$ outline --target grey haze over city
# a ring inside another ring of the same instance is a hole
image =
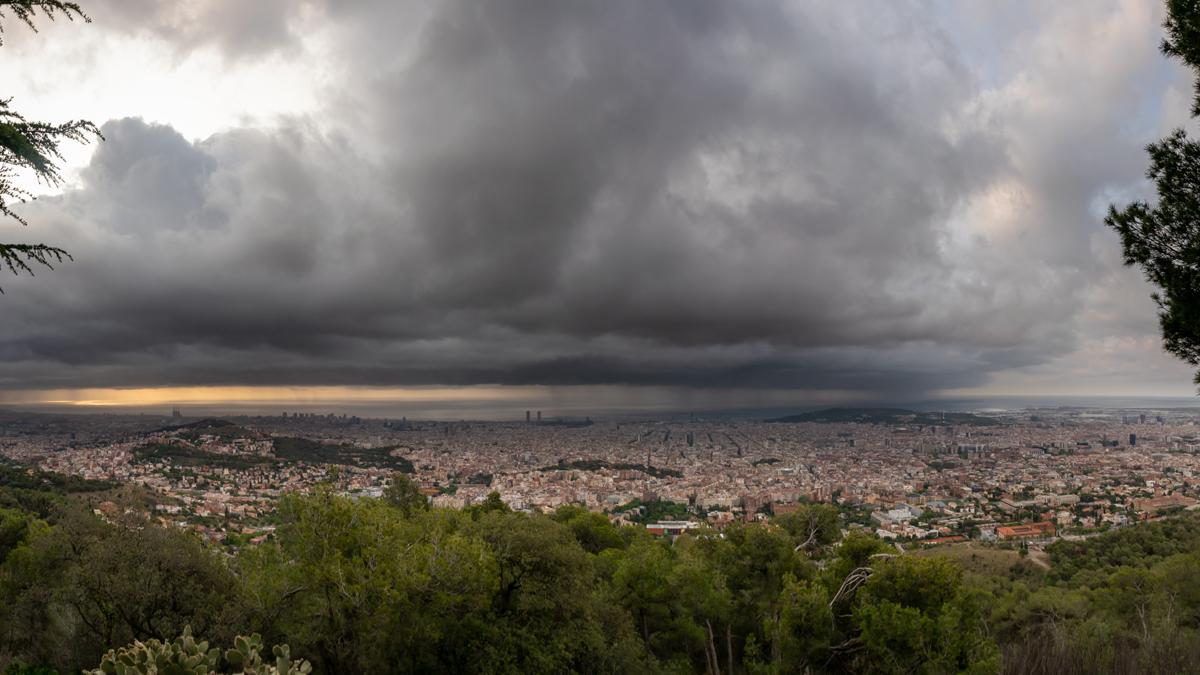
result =
[[[576,401],[650,398],[703,406],[1016,394],[1189,396],[1191,369],[1162,352],[1150,286],[1122,262],[1118,238],[1101,222],[1109,203],[1149,197],[1144,144],[1189,121],[1189,75],[1158,52],[1163,8],[1146,0],[977,3],[937,2],[514,1],[264,0],[257,2],[93,0],[90,25],[7,26],[0,76],[26,115],[54,121],[85,117],[103,126],[104,142],[69,150],[68,183],[20,209],[31,225],[0,223],[0,241],[42,241],[67,247],[75,260],[31,277],[0,278],[0,403],[71,399],[71,391],[167,387],[548,388]]]

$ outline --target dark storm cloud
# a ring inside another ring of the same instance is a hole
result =
[[[1071,349],[1076,335],[1066,322],[1085,264],[1066,253],[1054,271],[1030,271],[1014,250],[961,247],[952,221],[968,202],[1013,171],[1009,137],[975,113],[980,86],[925,6],[691,2],[461,2],[425,9],[400,3],[244,3],[222,15],[206,4],[112,3],[96,7],[191,47],[212,42],[235,57],[298,46],[295,26],[302,13],[328,13],[336,63],[349,79],[331,93],[327,118],[225,132],[193,144],[168,127],[128,119],[111,122],[79,188],[26,209],[39,231],[67,244],[77,260],[52,273],[5,282],[5,320],[0,329],[0,387],[40,387],[190,384],[619,384],[830,389],[908,395],[982,384],[990,372],[1035,364]],[[1051,189],[1086,193],[1090,184],[1062,183]],[[0,238],[27,237],[9,224]]]

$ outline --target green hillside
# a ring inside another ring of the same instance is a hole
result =
[[[387,498],[353,500],[320,490],[283,497],[278,504],[279,525],[270,539],[230,554],[211,548],[189,532],[126,512],[116,520],[103,519],[69,495],[47,514],[0,507],[0,669],[8,661],[70,673],[96,666],[105,651],[134,641],[177,637],[187,628],[216,644],[235,644],[235,635],[259,633],[265,644],[286,644],[320,673],[440,672],[729,673],[1116,673],[1195,672],[1200,666],[1200,520],[1191,514],[1114,531],[1085,541],[1057,543],[1042,553],[975,543],[903,554],[866,533],[841,534],[845,524],[833,507],[812,505],[768,523],[732,524],[719,534],[704,528],[677,539],[651,537],[645,527],[614,527],[604,515],[569,506],[547,515],[514,512],[495,496],[462,510],[429,509],[412,489],[389,492]]]
[[[970,413],[954,412],[921,412],[898,408],[830,408],[822,410],[764,420],[769,423],[853,423],[891,425],[918,425],[923,426],[940,425],[994,426],[1002,423],[998,420]]]

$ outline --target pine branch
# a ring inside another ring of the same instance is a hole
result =
[[[63,249],[42,244],[0,244],[0,269],[6,268],[14,274],[19,274],[23,272],[34,275],[31,263],[40,265],[50,269],[54,269],[54,264],[67,260],[73,260],[72,256]],[[5,293],[0,286],[0,294]]]
[[[65,140],[87,142],[90,137],[103,139],[99,129],[91,122],[79,120],[58,124],[29,121],[10,107],[10,99],[0,99],[0,215],[12,218],[23,225],[28,225],[27,221],[14,210],[15,204],[24,203],[33,198],[30,193],[13,182],[19,170],[32,170],[42,184],[55,186],[63,181],[57,163],[63,159],[58,145]],[[33,274],[32,264],[37,264],[53,270],[53,262],[73,259],[64,249],[41,244],[0,244],[0,268],[6,268],[15,274],[22,272]]]
[[[11,99],[0,99],[0,216],[12,217],[23,224],[28,223],[12,210],[13,203],[24,203],[31,198],[29,192],[17,186],[13,181],[18,169],[32,170],[41,183],[51,186],[61,185],[62,178],[56,163],[64,159],[58,145],[65,140],[86,143],[92,138],[103,140],[103,136],[93,123],[83,120],[74,120],[59,124],[29,121],[10,107]]]
[[[0,163],[34,170],[40,179],[52,185],[62,181],[56,165],[63,157],[57,146],[64,140],[86,143],[91,138],[102,138],[99,129],[91,122],[84,120],[74,120],[59,124],[29,121],[10,107],[11,99],[0,99]]]
[[[55,124],[28,120],[10,107],[11,99],[0,99],[0,217],[9,217],[26,226],[28,222],[13,209],[15,205],[29,201],[33,196],[14,181],[21,170],[32,171],[42,185],[59,186],[63,180],[57,164],[64,159],[59,145],[66,140],[85,143],[94,138],[103,140],[100,130],[90,121],[76,120]],[[43,244],[0,244],[0,269],[5,268],[15,274],[26,273],[34,275],[33,266],[38,264],[52,270],[55,263],[74,259],[63,249]],[[33,21],[40,13],[51,20],[60,14],[71,20],[77,18],[91,22],[76,3],[57,0],[0,0],[0,35],[3,31],[2,20],[8,17],[7,11],[36,32]]]
[[[14,17],[35,32],[38,32],[34,20],[40,13],[53,22],[59,14],[65,17],[72,22],[77,18],[89,24],[91,20],[82,10],[76,2],[65,2],[61,0],[0,0],[0,20],[7,18],[6,12],[11,12]],[[2,44],[3,25],[0,21],[0,44]]]

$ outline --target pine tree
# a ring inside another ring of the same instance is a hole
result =
[[[87,120],[75,120],[57,124],[29,120],[11,107],[11,98],[0,98],[0,216],[7,216],[27,227],[28,222],[12,209],[33,196],[14,182],[21,173],[31,170],[40,182],[49,186],[59,185],[63,181],[57,164],[63,159],[59,147],[63,141],[87,142],[92,137],[101,138],[98,128]],[[52,20],[59,16],[90,22],[77,3],[57,0],[0,0],[0,45],[3,37],[3,20],[13,18],[36,31],[35,19],[40,15]],[[33,265],[40,265],[52,269],[54,264],[72,257],[62,248],[45,244],[0,243],[0,269],[7,269],[16,275],[22,272],[33,274]]]

